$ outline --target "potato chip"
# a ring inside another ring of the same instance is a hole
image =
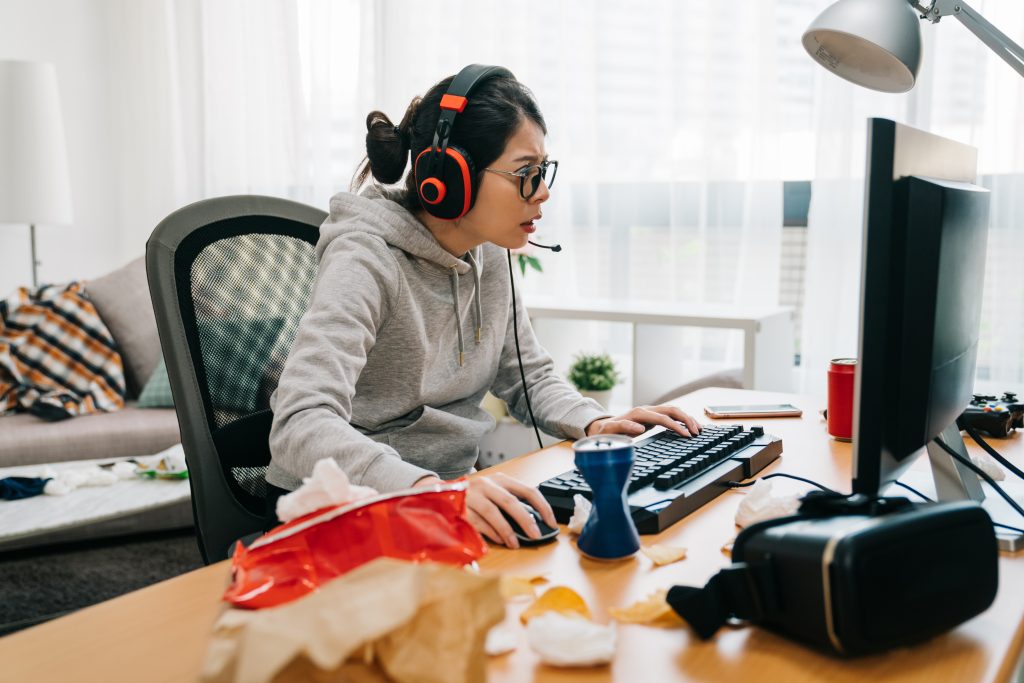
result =
[[[520,614],[520,621],[524,624],[528,623],[531,619],[547,612],[556,612],[565,616],[573,616],[589,620],[591,619],[591,614],[583,598],[576,592],[570,588],[563,586],[556,586],[549,589]]]
[[[657,566],[661,566],[673,563],[681,560],[685,558],[687,552],[685,548],[655,544],[648,546],[642,546],[641,551]]]
[[[675,613],[666,601],[667,589],[661,589],[625,608],[611,608],[607,611],[611,617],[622,623],[645,624],[663,626],[678,626],[684,623],[680,617]]]
[[[510,576],[504,575],[500,577],[500,591],[504,600],[512,600],[516,598],[524,596],[535,597],[534,587],[535,585],[546,582],[547,578],[542,575],[526,576]]]

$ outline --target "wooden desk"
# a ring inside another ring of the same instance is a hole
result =
[[[489,681],[724,681],[747,680],[786,682],[841,681],[856,683],[887,681],[1005,681],[1017,670],[1024,637],[1024,555],[1000,557],[1000,588],[994,606],[955,630],[917,647],[849,661],[833,658],[756,628],[724,629],[711,642],[700,642],[685,628],[668,629],[635,625],[620,626],[617,657],[609,667],[566,671],[540,665],[522,637],[517,651],[490,660]],[[215,564],[0,640],[0,681],[197,681],[211,626],[221,609],[219,599],[227,579],[227,563]],[[608,607],[624,606],[656,589],[678,583],[701,584],[728,561],[720,547],[737,533],[732,520],[742,493],[730,492],[656,537],[643,537],[644,543],[659,542],[688,547],[690,556],[680,563],[655,569],[643,555],[617,564],[582,559],[568,534],[560,536],[558,542],[541,548],[512,551],[494,548],[481,562],[483,570],[516,574],[547,573],[552,583],[572,586],[584,596],[598,621],[606,622]],[[708,403],[791,402],[804,409],[804,417],[763,420],[767,430],[784,438],[784,455],[771,469],[800,474],[848,491],[851,446],[828,439],[815,402],[795,395],[709,388],[678,400],[678,405],[697,416]],[[567,445],[558,445],[494,468],[536,483],[569,467],[573,453]],[[1019,463],[1024,464],[1024,444],[1020,435],[997,444]],[[523,603],[510,603],[507,619],[514,626]],[[774,478],[781,488],[790,482]]]

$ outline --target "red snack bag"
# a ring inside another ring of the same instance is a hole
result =
[[[255,609],[280,605],[317,590],[320,585],[378,557],[385,556],[413,562],[432,561],[458,565],[468,564],[482,557],[488,546],[464,516],[467,481],[460,480],[432,488],[408,490],[366,498],[353,503],[324,508],[277,527],[255,541],[247,548],[237,545],[232,561],[233,579],[223,598],[237,607]]]

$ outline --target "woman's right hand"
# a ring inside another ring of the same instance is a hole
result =
[[[468,521],[483,535],[494,543],[505,545],[510,548],[519,548],[519,542],[501,511],[505,510],[531,538],[539,538],[541,532],[533,518],[520,503],[521,499],[538,511],[545,522],[554,528],[557,524],[552,509],[537,489],[503,473],[476,476],[469,479],[466,500]],[[414,487],[433,486],[445,482],[435,477],[429,476],[416,481]]]

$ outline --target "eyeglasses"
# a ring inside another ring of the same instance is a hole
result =
[[[520,194],[523,199],[529,199],[533,197],[539,188],[542,179],[549,189],[553,186],[557,172],[558,162],[553,160],[547,160],[538,165],[529,166],[514,172],[485,168],[485,171],[516,177],[520,179]]]

